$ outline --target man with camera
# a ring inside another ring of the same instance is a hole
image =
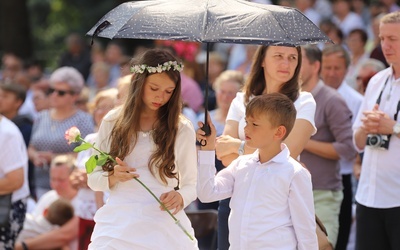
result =
[[[376,74],[369,82],[360,111],[353,126],[354,134],[354,144],[360,152],[364,151],[361,174],[356,195],[357,206],[356,215],[357,224],[356,241],[356,249],[400,249],[400,122],[398,118],[400,107],[400,11],[386,14],[381,20],[379,33],[383,53],[390,67]]]

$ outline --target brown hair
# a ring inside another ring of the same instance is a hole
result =
[[[264,59],[269,46],[260,46],[257,50],[254,56],[253,61],[249,75],[244,87],[245,93],[245,104],[249,102],[250,96],[257,96],[262,94],[268,84],[265,79],[263,67],[261,67],[262,63]],[[298,82],[302,59],[301,48],[297,45],[296,49],[298,53],[298,63],[293,76],[290,80],[282,85],[279,92],[285,95],[294,102],[299,96],[300,87]],[[266,64],[265,67],[269,67]]]
[[[261,115],[265,115],[268,119],[273,127],[284,126],[286,129],[286,133],[282,140],[286,139],[286,138],[290,133],[294,125],[296,118],[297,111],[296,110],[293,101],[288,98],[287,96],[280,93],[271,93],[267,94],[261,95],[255,97],[250,101],[246,107],[246,117],[255,117]]]
[[[23,104],[26,98],[26,89],[21,85],[17,83],[12,82],[4,83],[0,82],[0,89],[1,89],[5,92],[13,93],[15,95],[16,99],[21,101],[21,105]]]
[[[166,178],[177,178],[177,173],[174,173],[175,167],[175,160],[174,149],[182,103],[181,98],[181,81],[180,72],[172,69],[168,71],[164,71],[168,76],[176,85],[169,101],[158,110],[158,119],[154,126],[154,130],[152,137],[156,146],[156,150],[151,156],[149,160],[149,170],[154,174],[152,166],[156,166],[159,170],[160,179],[167,184]],[[142,98],[144,91],[144,86],[146,78],[152,73],[146,71],[143,73],[138,73],[133,76],[129,90],[129,94],[116,121],[115,125],[111,133],[110,155],[115,158],[116,157],[123,159],[132,151],[137,141],[137,134],[140,129],[140,114],[144,107]],[[167,50],[155,49],[150,49],[143,53],[138,61],[135,59],[131,61],[141,65],[143,64],[154,67],[165,62],[178,60]],[[112,161],[108,161],[103,167],[104,171],[112,172],[114,168]]]
[[[51,224],[56,225],[62,226],[72,218],[73,218],[74,214],[74,209],[69,201],[61,198],[60,198],[51,203],[47,210],[47,213],[45,217]]]

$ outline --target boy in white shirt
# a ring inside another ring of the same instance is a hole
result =
[[[240,156],[227,167],[216,174],[214,165],[216,132],[214,126],[208,118],[208,122],[211,128],[211,134],[207,137],[202,129],[197,130],[197,141],[206,140],[206,145],[202,147],[198,154],[198,178],[197,189],[200,202],[211,202],[231,197],[231,213],[229,219],[229,234],[230,249],[303,249],[310,250],[318,248],[311,179],[310,173],[299,163],[290,156],[289,149],[282,142],[290,132],[296,119],[296,110],[291,100],[283,94],[273,93],[258,96],[253,98],[246,107],[246,124],[245,130],[246,145],[258,149],[252,154]],[[199,128],[204,125],[200,121]]]

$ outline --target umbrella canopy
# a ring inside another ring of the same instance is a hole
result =
[[[128,2],[124,3],[113,9],[100,19],[97,23],[86,35],[97,36],[111,39],[118,38],[150,39],[157,40],[172,40],[193,41],[207,43],[205,103],[205,120],[203,129],[207,134],[211,133],[207,122],[208,96],[208,84],[209,44],[213,42],[270,45],[278,45],[297,46],[306,44],[331,41],[321,30],[298,10],[294,8],[253,3],[242,0],[148,0]]]
[[[329,38],[313,23],[298,10],[293,8],[271,5],[260,4],[239,0],[149,0],[145,1],[136,1],[123,3],[112,10],[103,17],[97,23],[87,34],[111,39],[118,38],[194,41],[208,43],[213,42],[274,45],[292,45],[296,46],[311,43],[330,42]]]

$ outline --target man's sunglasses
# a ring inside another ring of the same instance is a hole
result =
[[[58,94],[56,95],[63,96],[67,94],[70,94],[71,95],[75,94],[75,92],[70,90],[69,91],[65,90],[58,90],[53,88],[49,88],[48,92],[47,92],[49,95],[55,92]]]

